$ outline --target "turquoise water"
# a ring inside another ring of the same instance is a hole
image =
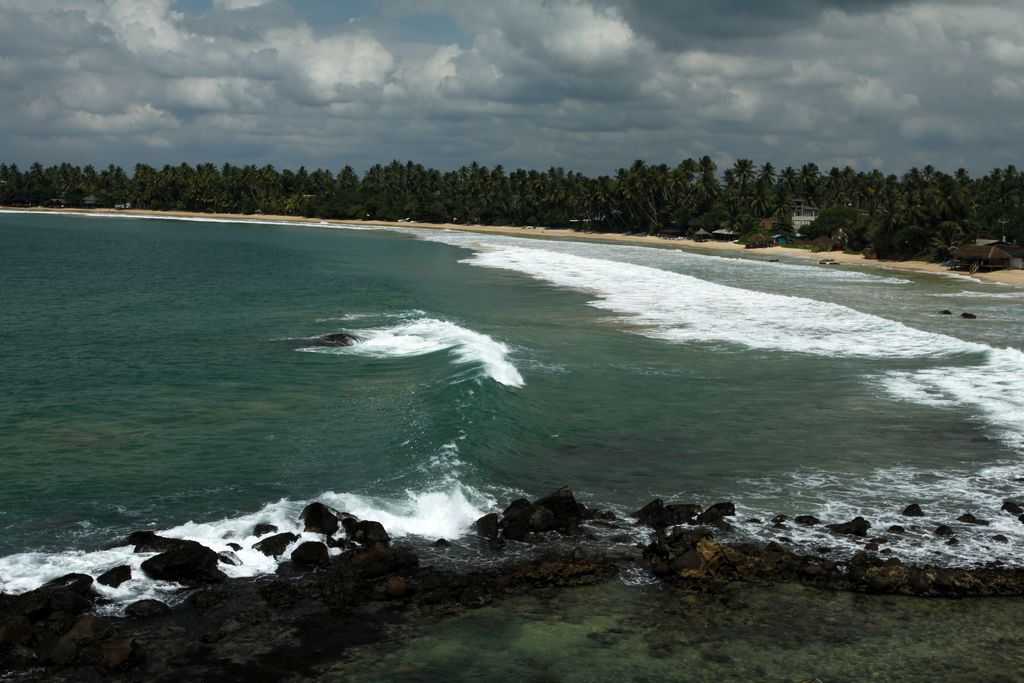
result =
[[[836,522],[861,513],[884,529],[912,499],[928,511],[922,529],[970,511],[994,520],[990,528],[963,531],[959,547],[936,546],[924,531],[892,549],[904,559],[966,565],[996,559],[1018,564],[1024,545],[1024,525],[997,510],[1003,499],[1021,496],[1024,402],[1021,390],[1022,291],[953,278],[603,244],[533,240],[429,231],[376,230],[0,213],[0,431],[0,589],[20,590],[72,568],[94,572],[126,560],[122,552],[97,550],[130,529],[155,528],[217,544],[267,518],[288,525],[305,502],[318,496],[402,534],[457,537],[480,515],[518,495],[539,496],[568,483],[583,501],[627,512],[658,496],[703,502],[732,498],[739,508],[739,534],[765,540],[784,533],[794,545],[820,546],[814,530],[777,530],[748,519],[806,512]],[[315,348],[309,338],[340,329],[358,334],[364,343],[345,349]],[[125,599],[151,590],[139,580],[112,597]],[[976,322],[937,314],[946,309],[978,313]],[[273,571],[255,560],[239,572]]]

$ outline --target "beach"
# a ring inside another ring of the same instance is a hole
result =
[[[839,264],[887,270],[959,276],[975,279],[983,282],[1024,287],[1024,270],[1005,270],[971,275],[967,273],[952,271],[940,264],[921,261],[891,261],[867,259],[861,255],[841,252],[811,252],[805,249],[779,246],[747,250],[743,244],[716,241],[698,242],[688,239],[669,239],[656,236],[631,234],[583,232],[558,228],[423,223],[412,221],[395,221],[322,219],[282,215],[205,213],[177,211],[82,209],[56,209],[37,207],[19,210],[47,213],[64,213],[236,221],[276,222],[315,225],[349,225],[392,228],[398,227],[431,230],[444,230],[543,239],[592,241],[628,244],[711,253],[736,252],[820,261],[830,259]]]

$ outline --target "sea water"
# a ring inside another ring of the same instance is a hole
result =
[[[706,504],[727,499],[736,502],[738,536],[847,555],[855,546],[811,528],[778,530],[766,521],[777,514],[811,514],[830,522],[863,515],[879,528],[906,521],[899,513],[908,502],[920,502],[927,515],[893,550],[903,561],[971,566],[993,561],[1022,565],[1024,524],[998,509],[1004,499],[1023,497],[1024,407],[1023,292],[966,279],[852,267],[578,241],[552,241],[455,232],[5,213],[0,221],[0,591],[23,591],[71,570],[92,573],[145,559],[111,543],[138,528],[196,540],[222,551],[232,541],[249,548],[253,524],[264,521],[298,532],[297,513],[314,498],[384,525],[395,536],[459,539],[475,519],[519,496],[537,497],[568,483],[583,502],[627,515],[654,497]],[[992,521],[989,528],[964,528],[955,547],[936,542],[930,530],[968,511]],[[166,595],[169,589],[134,572],[137,578],[107,592],[116,601]],[[273,572],[277,564],[256,551],[243,550],[232,577]],[[340,330],[361,339],[351,347],[318,347],[316,336]]]

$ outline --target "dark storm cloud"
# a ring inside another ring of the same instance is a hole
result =
[[[1024,128],[1024,13],[1013,0],[970,3],[831,0],[746,1],[534,0],[489,4],[471,0],[382,0],[376,3],[290,3],[283,0],[213,0],[205,4],[165,0],[38,0],[31,4],[0,0],[0,161],[106,163],[205,161],[360,168],[396,157],[447,168],[470,162],[535,167],[557,165],[601,174],[639,158],[671,164],[686,156],[709,155],[724,163],[743,156],[784,165],[810,161],[900,172],[912,164],[978,170],[1019,161],[1017,141]]]

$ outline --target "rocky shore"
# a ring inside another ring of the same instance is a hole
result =
[[[448,540],[393,542],[384,526],[314,502],[300,514],[305,531],[323,540],[306,542],[269,524],[258,525],[256,549],[269,556],[287,556],[276,575],[228,581],[219,566],[240,562],[232,552],[217,553],[196,542],[139,531],[113,544],[151,555],[140,567],[149,579],[178,583],[182,590],[173,606],[154,600],[141,600],[126,606],[106,605],[93,584],[115,586],[131,578],[131,568],[117,567],[96,577],[72,573],[21,595],[0,595],[0,677],[13,680],[273,681],[316,676],[327,667],[396,640],[417,627],[519,593],[601,583],[626,570],[648,572],[683,591],[713,594],[739,582],[795,582],[833,590],[943,597],[1024,595],[1024,569],[999,567],[951,568],[906,565],[885,550],[904,527],[890,526],[882,535],[871,535],[871,521],[859,518],[824,525],[830,534],[856,539],[861,548],[844,560],[797,553],[777,543],[753,544],[733,537],[734,505],[728,501],[707,505],[651,501],[626,520],[581,504],[567,487],[537,500],[516,499],[503,512],[486,514],[473,525],[473,533],[454,542]],[[486,560],[462,569],[429,560],[462,547]],[[812,516],[778,517],[768,523],[778,526],[823,524]],[[987,521],[968,513],[950,522],[962,528],[983,529]],[[933,530],[936,544],[954,539],[952,525]],[[996,514],[1024,515],[1019,503],[1007,500]],[[903,511],[909,522],[921,515],[920,505],[910,504]]]

